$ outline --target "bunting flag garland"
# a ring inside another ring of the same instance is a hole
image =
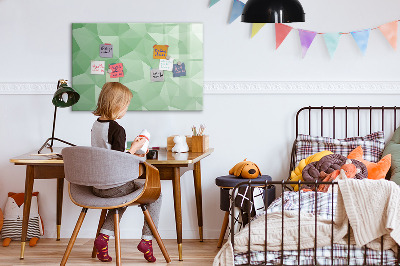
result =
[[[364,56],[367,48],[370,33],[370,29],[366,29],[364,30],[351,32],[352,35],[357,44],[361,51]]]
[[[328,51],[332,59],[337,48],[339,41],[340,38],[342,34],[340,33],[325,33],[323,35]]]
[[[338,46],[341,36],[344,35],[351,34],[362,54],[365,55],[368,45],[370,33],[373,30],[380,30],[395,51],[397,48],[398,20],[396,20],[391,22],[375,27],[358,31],[326,33],[295,28],[281,23],[275,23],[276,47],[277,50],[292,30],[298,30],[302,49],[302,58],[304,58],[306,54],[317,34],[323,36],[330,57],[333,58]],[[229,25],[240,17],[244,9],[246,0],[232,0],[232,7],[229,18]],[[252,23],[252,28],[251,39],[263,28],[266,23]],[[219,0],[209,0],[209,8],[221,1]]]
[[[231,23],[235,20],[240,16],[241,16],[243,10],[245,5],[244,3],[238,0],[234,0],[233,3],[231,14],[230,18],[229,23]]]
[[[307,52],[315,37],[317,33],[318,32],[309,31],[300,29],[298,30],[299,32],[300,40],[302,48],[302,58],[304,58]]]
[[[210,0],[209,8],[210,7],[211,7],[215,4],[221,0]]]
[[[292,29],[293,28],[284,24],[279,23],[275,23],[276,41],[276,49],[278,49],[278,48],[290,32]]]
[[[252,31],[251,38],[253,38],[266,23],[253,23],[252,26]]]
[[[398,25],[398,21],[392,21],[394,22],[387,23],[378,27],[379,29],[383,34],[395,51],[397,48],[397,37]]]

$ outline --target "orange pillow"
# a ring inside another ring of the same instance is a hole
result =
[[[355,159],[365,164],[367,168],[368,172],[368,179],[372,179],[376,180],[385,178],[387,173],[388,172],[391,165],[391,154],[388,154],[382,158],[379,162],[375,163],[367,161],[363,159],[363,151],[361,146],[356,147],[353,151],[346,157],[350,159]]]

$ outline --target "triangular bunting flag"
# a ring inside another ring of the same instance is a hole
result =
[[[300,43],[301,41],[302,51],[302,57],[304,58],[307,52],[315,37],[317,33],[317,32],[310,31],[299,29]]]
[[[234,0],[233,3],[231,14],[230,18],[229,23],[231,23],[235,20],[241,15],[245,5],[244,3],[238,0]]]
[[[394,49],[396,50],[397,46],[397,37],[398,25],[398,21],[392,21],[394,22],[387,23],[378,27],[383,34]]]
[[[367,30],[357,31],[351,32],[351,33],[353,37],[360,49],[363,55],[365,54],[368,44],[369,37],[370,33],[370,29],[365,29]]]
[[[215,4],[221,0],[210,0],[209,8],[210,7],[211,7]]]
[[[325,33],[323,35],[327,48],[331,58],[332,58],[337,48],[339,41],[340,38],[342,34],[338,33]]]
[[[278,48],[290,32],[292,29],[293,28],[284,24],[279,23],[275,23],[276,41],[276,49],[278,49]]]
[[[253,38],[266,23],[253,23],[252,26],[252,33],[251,38]]]

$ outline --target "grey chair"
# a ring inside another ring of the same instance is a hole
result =
[[[120,233],[118,208],[130,205],[139,205],[142,209],[146,221],[149,225],[167,263],[171,261],[166,249],[150,215],[145,205],[158,199],[161,191],[161,187],[159,173],[157,169],[136,156],[122,152],[92,147],[76,147],[63,148],[62,153],[64,164],[65,179],[69,182],[69,196],[73,203],[81,207],[82,210],[63,257],[60,265],[65,265],[67,261],[88,209],[102,209],[96,236],[97,237],[105,219],[108,209],[117,209],[114,218],[116,265],[121,265]],[[144,187],[126,196],[114,198],[103,198],[95,196],[91,190],[91,186],[118,185],[130,181],[134,175],[144,177]],[[96,251],[93,247],[92,257],[96,257]]]

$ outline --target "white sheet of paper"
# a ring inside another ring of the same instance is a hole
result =
[[[105,71],[105,61],[91,61],[91,74],[104,75]]]
[[[170,60],[164,59],[160,59],[159,68],[161,70],[172,71],[173,69],[173,63],[174,59],[172,58],[168,59]]]
[[[164,82],[164,74],[163,70],[155,69],[151,69],[150,74],[151,72],[150,80],[153,82]]]

